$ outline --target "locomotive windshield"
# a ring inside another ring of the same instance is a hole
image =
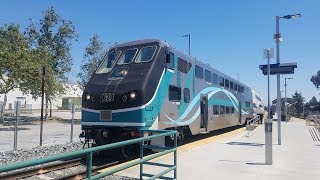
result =
[[[122,52],[117,52],[117,56],[113,50],[113,52],[109,52],[105,58],[104,57],[103,61],[98,69],[97,69],[96,73],[98,74],[107,73],[111,71],[114,64],[115,64],[116,60],[116,59],[119,55]]]
[[[141,49],[139,54],[136,59],[135,62],[139,63],[142,62],[147,62],[151,60],[152,60],[152,59],[154,55],[156,50],[156,46],[147,46],[149,47],[145,47]]]
[[[117,65],[128,64],[132,62],[138,63],[147,62],[151,61],[155,56],[157,48],[157,47],[158,46],[154,45],[152,46],[148,46],[140,48],[133,48],[115,52],[114,50],[109,52],[104,58],[101,64],[97,70],[96,73],[97,74],[109,73],[113,68],[117,61]]]
[[[136,54],[138,50],[139,49],[134,48],[136,49],[131,49],[125,50],[121,56],[120,61],[119,59],[118,64],[127,64],[131,62],[132,62],[132,61]]]

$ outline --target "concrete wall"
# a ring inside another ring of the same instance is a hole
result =
[[[30,94],[24,94],[17,88],[13,89],[15,90],[10,91],[7,95],[7,103],[5,108],[8,109],[10,109],[10,104],[12,104],[12,110],[14,107],[14,102],[18,100],[17,99],[25,98],[26,102],[26,104],[31,104],[33,110],[34,109],[41,109],[41,98],[35,99],[34,100]],[[79,87],[78,85],[71,84],[67,84],[66,87],[68,87],[65,94],[55,99],[52,104],[52,109],[57,109],[62,106],[62,97],[81,97],[82,95],[82,91]],[[0,101],[4,101],[4,94],[0,94]]]

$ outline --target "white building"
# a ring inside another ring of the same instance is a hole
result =
[[[34,100],[30,94],[24,94],[17,88],[16,88],[12,90],[7,94],[7,101],[5,109],[13,109],[14,107],[14,102],[17,101],[21,101],[21,104],[22,108],[42,109],[41,108],[41,97]],[[60,97],[57,97],[52,103],[52,109],[57,109],[61,107],[62,107],[62,98],[78,97],[81,98],[82,96],[82,91],[77,84],[67,84],[66,86],[67,88],[66,93]],[[4,99],[4,94],[0,94],[0,104],[3,103]]]

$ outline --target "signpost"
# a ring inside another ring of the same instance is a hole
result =
[[[72,102],[71,111],[72,116],[71,121],[71,128],[70,141],[72,144],[73,140],[73,130],[74,120],[75,108],[75,104],[73,103]]]
[[[44,94],[45,78],[46,70],[44,66],[42,69],[42,80],[41,95],[42,93],[41,100],[41,117],[40,132],[40,146],[42,146],[43,130],[43,117],[44,119],[43,114],[44,98]]]
[[[14,139],[14,150],[17,150],[18,133],[18,123],[19,117],[21,113],[21,101],[15,101],[14,107],[15,111],[13,112],[15,112],[16,120],[15,124]]]
[[[267,67],[268,83],[268,118],[271,119],[270,106],[270,58],[274,58],[274,49],[272,48],[267,48],[269,49],[264,49],[264,59],[265,59],[269,60],[267,62]],[[264,74],[265,76],[265,73]]]
[[[272,163],[272,122],[270,108],[270,58],[273,58],[274,56],[274,52],[273,48],[267,48],[269,49],[264,49],[264,59],[267,59],[267,66],[268,84],[268,117],[266,122],[265,120],[265,163],[269,165],[273,164]]]

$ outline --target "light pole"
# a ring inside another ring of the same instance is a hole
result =
[[[285,101],[284,105],[285,107],[284,108],[285,120],[287,123],[287,105],[286,107],[287,101],[287,88],[286,90],[287,85],[286,80],[289,79],[287,80],[292,79],[294,78],[285,78]]]
[[[295,14],[293,15],[288,15],[280,17],[281,16],[276,16],[276,34],[274,34],[274,38],[276,43],[276,48],[277,56],[276,54],[277,63],[280,64],[280,54],[279,49],[281,37],[281,35],[279,31],[279,20],[282,19],[290,19],[297,18],[301,17],[301,14]],[[278,72],[277,77],[277,105],[278,123],[278,145],[281,145],[281,100],[280,83],[280,75]],[[280,114],[280,119],[279,117]]]
[[[188,54],[190,57],[190,47],[191,39],[191,35],[190,34],[187,34],[182,36],[183,37],[188,37]]]

